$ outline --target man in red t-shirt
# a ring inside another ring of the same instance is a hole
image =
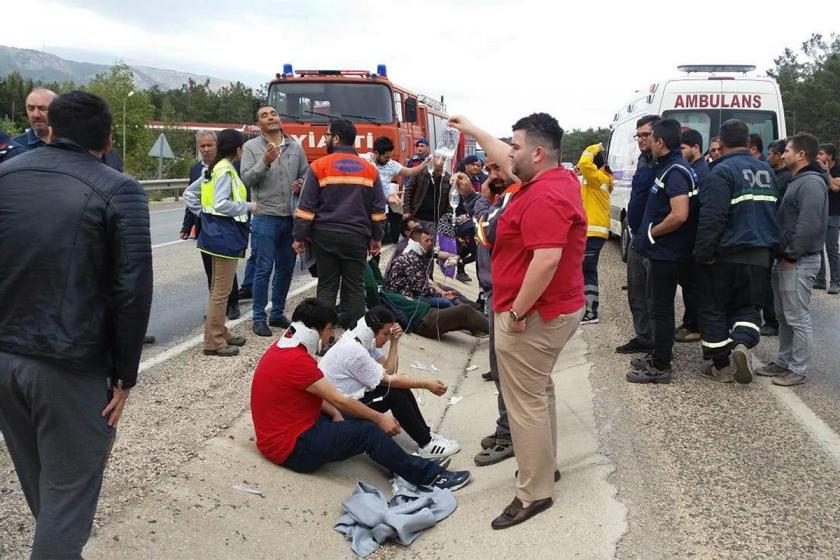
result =
[[[582,205],[580,183],[571,172],[559,166],[560,146],[563,132],[556,120],[548,114],[537,113],[519,120],[513,127],[513,138],[510,146],[477,127],[463,117],[452,117],[450,125],[475,138],[485,150],[488,158],[506,165],[505,173],[523,185],[498,219],[492,257],[492,271],[495,342],[502,392],[508,411],[515,456],[519,466],[516,498],[491,524],[494,529],[503,529],[520,523],[553,505],[554,482],[559,479],[556,464],[557,433],[554,388],[551,376],[560,352],[579,325],[585,306],[582,265],[586,239],[587,220]]]
[[[311,472],[328,462],[340,461],[365,452],[373,460],[413,484],[455,490],[467,484],[471,478],[469,471],[448,472],[439,463],[408,454],[390,437],[400,432],[400,425],[392,415],[381,413],[340,392],[324,377],[312,355],[317,352],[319,344],[331,339],[337,318],[335,310],[312,297],[300,303],[294,311],[291,325],[280,339],[266,351],[257,366],[251,387],[251,409],[258,448],[267,459],[297,472]],[[339,409],[354,417],[345,420]]]

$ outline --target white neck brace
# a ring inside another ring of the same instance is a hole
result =
[[[302,344],[310,354],[315,355],[320,351],[321,345],[321,341],[319,333],[315,330],[307,327],[301,322],[293,322],[276,343],[279,348],[293,348]]]
[[[358,339],[364,348],[369,351],[373,348],[375,334],[373,330],[367,325],[364,316],[358,320],[358,321],[355,327],[351,330],[346,331],[343,336],[353,339]]]
[[[425,256],[425,252],[420,244],[416,241],[412,239],[409,239],[406,248],[407,251],[411,251],[422,257]]]

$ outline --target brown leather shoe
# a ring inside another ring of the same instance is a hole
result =
[[[498,530],[507,528],[516,525],[525,521],[537,514],[549,508],[553,505],[553,499],[549,497],[544,499],[532,502],[529,507],[523,509],[523,504],[519,498],[514,498],[510,505],[506,507],[502,514],[492,521],[491,526],[494,530]]]

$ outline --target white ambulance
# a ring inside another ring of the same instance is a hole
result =
[[[717,136],[721,123],[729,119],[738,119],[747,123],[751,132],[759,133],[766,148],[773,141],[786,136],[785,122],[781,94],[777,84],[772,78],[747,76],[756,66],[742,65],[690,65],[677,67],[684,75],[663,82],[652,84],[647,91],[637,90],[615,115],[611,127],[612,132],[608,152],[608,163],[614,173],[616,183],[611,198],[611,233],[621,237],[622,255],[626,259],[630,238],[626,222],[626,211],[630,193],[630,187],[640,152],[634,138],[637,120],[645,115],[656,114],[679,121],[684,127],[698,130],[703,138],[703,151],[708,150],[710,138]]]

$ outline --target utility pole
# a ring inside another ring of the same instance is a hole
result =
[[[125,166],[126,152],[127,139],[126,132],[126,104],[128,99],[135,94],[134,90],[131,90],[123,100],[123,133],[122,148],[123,166]]]

